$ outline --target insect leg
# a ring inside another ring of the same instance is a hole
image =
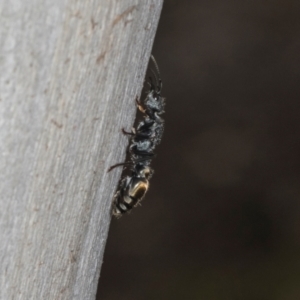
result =
[[[123,163],[119,163],[114,165],[109,168],[107,172],[109,172],[115,168],[120,166],[133,165],[133,163],[131,162],[125,162]]]
[[[122,129],[122,133],[125,135],[130,135],[134,136],[136,133],[135,134],[135,129],[133,128],[131,132],[126,131],[123,127]]]
[[[145,114],[146,113],[146,109],[144,108],[143,107],[141,103],[138,98],[137,96],[136,101],[137,107],[141,112]]]

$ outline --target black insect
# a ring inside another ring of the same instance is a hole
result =
[[[120,163],[113,166],[108,170],[110,171],[117,166],[131,166],[131,174],[125,177],[121,180],[117,191],[114,197],[114,202],[113,215],[119,217],[123,214],[139,204],[145,195],[149,187],[149,180],[154,172],[149,166],[154,156],[154,151],[156,147],[161,141],[162,136],[164,129],[164,121],[160,115],[164,113],[165,99],[161,96],[162,82],[158,66],[153,56],[151,56],[157,75],[154,72],[155,84],[150,76],[148,84],[149,84],[150,88],[143,102],[136,100],[137,108],[144,114],[144,118],[138,124],[136,128],[132,128],[131,132],[128,132],[123,129],[123,133],[131,137],[129,148],[129,160],[124,163]]]

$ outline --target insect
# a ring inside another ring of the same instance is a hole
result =
[[[142,112],[144,116],[142,120],[138,122],[138,125],[129,132],[122,129],[123,133],[130,136],[130,144],[128,149],[129,155],[129,160],[124,163],[120,163],[112,166],[109,168],[108,172],[119,166],[131,166],[131,173],[120,180],[118,189],[114,197],[113,215],[119,217],[138,205],[144,197],[149,187],[149,180],[154,172],[149,166],[154,156],[154,151],[156,147],[161,141],[162,136],[164,129],[164,121],[160,115],[164,113],[165,99],[161,96],[162,82],[158,66],[153,56],[151,54],[151,58],[154,64],[156,70],[156,74],[152,71],[154,75],[155,81],[154,83],[151,76],[148,83],[150,88],[143,102],[136,99],[137,108]]]
[[[138,205],[145,195],[149,187],[149,180],[151,177],[153,172],[151,168],[142,164],[137,164],[132,172],[130,176],[127,176],[121,180],[118,191],[115,196],[115,204],[113,208],[113,215],[117,217],[121,217],[125,213],[130,210],[134,207]]]

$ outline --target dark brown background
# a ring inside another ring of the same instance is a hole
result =
[[[151,188],[141,207],[134,209],[132,213],[112,222],[99,285],[98,299],[105,300],[173,299],[238,300],[300,300],[300,158],[300,98],[299,70],[300,64],[300,0],[225,1],[221,0],[198,1],[194,0],[166,0],[159,25],[153,52],[160,66],[164,85],[163,93],[167,98],[165,135],[162,143],[157,149],[158,155],[153,164],[156,173],[151,182]]]

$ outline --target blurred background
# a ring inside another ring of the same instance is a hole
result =
[[[163,95],[167,97],[165,134],[162,143],[157,149],[157,157],[153,163],[155,171],[150,190],[140,207],[118,220],[112,220],[98,291],[98,299],[105,300],[149,299],[262,300],[300,300],[300,127],[300,0],[227,1],[217,0],[165,0],[153,51],[160,67],[164,86]]]

